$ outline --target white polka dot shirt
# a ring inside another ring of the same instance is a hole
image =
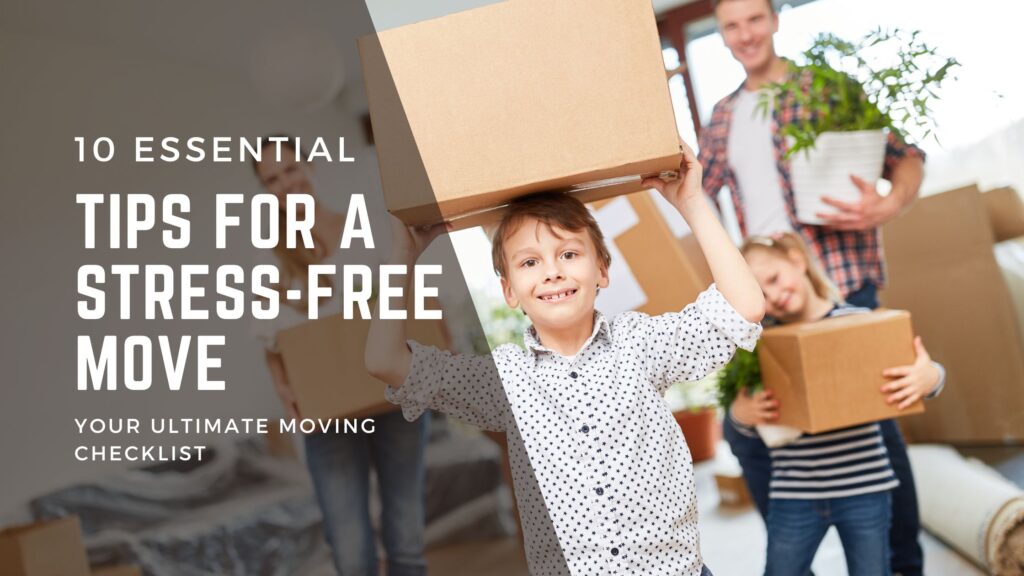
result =
[[[703,565],[700,553],[692,461],[685,440],[662,396],[671,383],[702,378],[728,361],[738,346],[752,350],[761,331],[760,325],[746,321],[713,286],[682,311],[653,317],[633,311],[619,315],[611,322],[596,312],[594,332],[572,360],[544,347],[531,327],[525,335],[526,350],[514,345],[500,346],[489,356],[454,355],[410,341],[413,357],[409,376],[399,389],[388,388],[387,399],[402,406],[406,418],[413,420],[429,407],[485,429],[506,432],[531,575],[604,575],[608,574],[699,575]]]

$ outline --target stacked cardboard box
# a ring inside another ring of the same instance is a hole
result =
[[[773,391],[780,404],[778,424],[796,427],[812,434],[921,412],[923,407],[920,401],[902,411],[887,403],[880,389],[887,380],[882,373],[886,368],[912,364],[914,360],[913,333],[909,313],[902,311],[886,310],[827,319],[817,322],[792,324],[765,330],[759,344],[759,358],[764,385]]]
[[[77,517],[67,517],[59,519],[44,521],[8,528],[0,531],[0,573],[4,576],[91,576],[86,551],[83,543],[80,524]]]
[[[743,507],[751,505],[753,501],[746,484],[746,482],[742,475],[737,473],[728,474],[722,473],[718,473],[714,476],[720,499],[720,505],[731,507]]]
[[[1009,187],[1003,187],[985,192],[982,196],[993,232],[994,240],[998,242],[1024,236],[1024,202],[1016,191]]]
[[[612,200],[594,202],[591,207],[606,236],[606,243],[614,250],[611,288],[599,295],[598,308],[608,314],[623,310],[606,308],[601,299],[615,296],[615,291],[631,289],[622,272],[632,275],[635,285],[632,289],[640,294],[622,296],[620,301],[632,304],[626,308],[654,315],[681,310],[686,305],[695,301],[700,292],[706,289],[712,282],[710,270],[694,237],[690,235],[678,242],[652,198],[645,190]]]
[[[0,575],[7,576],[142,576],[141,568],[136,565],[116,565],[90,568],[78,517],[71,516],[52,520],[47,520],[0,530]]]
[[[640,177],[679,170],[680,149],[653,10],[649,0],[518,0],[498,3],[386,31],[358,40],[386,203],[390,211],[409,224],[422,225],[445,219],[460,227],[480,224],[497,215],[479,216],[521,195],[548,190],[576,191],[585,202],[641,190]]]
[[[95,568],[92,571],[91,576],[142,576],[142,572],[140,567],[135,565],[118,565],[116,566],[107,566]]]
[[[885,306],[909,310],[914,316],[917,331],[933,358],[945,365],[948,384],[940,397],[929,402],[928,413],[903,420],[906,431],[918,441],[965,442],[998,442],[1024,440],[1024,347],[1010,296],[993,253],[994,235],[983,195],[973,186],[919,199],[908,213],[885,226],[883,233],[884,248],[888,265],[888,286],[880,295]]]

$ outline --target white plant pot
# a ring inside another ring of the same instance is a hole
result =
[[[818,136],[814,150],[796,152],[790,159],[790,172],[795,199],[797,220],[806,224],[821,225],[825,223],[817,214],[835,214],[838,210],[821,201],[822,195],[846,202],[858,202],[861,196],[860,190],[851,182],[850,175],[855,175],[872,184],[881,178],[884,166],[886,142],[886,133],[882,130],[865,130],[850,132],[825,132]]]

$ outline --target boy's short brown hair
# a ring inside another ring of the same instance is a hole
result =
[[[508,207],[494,233],[492,241],[492,260],[494,269],[499,277],[506,277],[507,271],[504,250],[504,243],[526,219],[533,219],[551,228],[556,227],[575,232],[586,229],[596,249],[599,262],[607,269],[611,261],[611,255],[605,243],[603,234],[589,210],[577,198],[565,193],[553,192],[533,195],[513,201]]]

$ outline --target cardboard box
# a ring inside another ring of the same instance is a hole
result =
[[[1024,235],[1024,202],[1016,191],[1010,187],[1004,187],[985,192],[982,196],[992,229],[995,241],[999,242],[1019,237]]]
[[[481,223],[477,213],[500,206],[517,197],[538,191],[573,190],[585,202],[640,190],[640,178],[678,170],[681,154],[653,9],[649,0],[517,0],[501,2],[359,38],[359,47],[385,197],[389,210],[410,225],[455,219],[455,227],[467,226],[456,219],[474,214],[473,226]]]
[[[946,386],[941,396],[928,402],[928,413],[903,420],[906,429],[916,440],[966,443],[1024,441],[1024,348],[1013,304],[993,252],[993,233],[983,198],[975,186],[918,199],[908,213],[884,227],[883,238],[888,270],[888,287],[880,294],[884,306],[909,310],[914,316],[916,329],[933,359],[943,364],[947,372]]]
[[[715,474],[714,476],[720,499],[720,505],[734,507],[742,507],[751,505],[753,501],[746,484],[744,478],[740,475]]]
[[[698,245],[692,235],[678,241],[648,193],[643,191],[609,200],[592,203],[590,207],[605,235],[606,243],[612,253],[611,283],[608,289],[602,289],[595,307],[608,315],[634,309],[652,315],[678,311],[696,300],[697,296],[712,283],[710,272]]]
[[[817,433],[922,412],[924,407],[920,401],[901,411],[886,402],[880,388],[887,380],[881,373],[886,368],[912,364],[915,358],[910,314],[904,311],[884,310],[870,313],[837,317],[815,322],[786,325],[765,330],[759,343],[759,358],[764,385],[773,390],[780,404],[778,424],[792,426],[810,433]]]
[[[337,314],[308,322],[279,333],[277,339],[291,387],[296,398],[301,418],[323,419],[338,418],[362,418],[399,409],[384,398],[385,384],[369,375],[365,369],[364,355],[370,324],[369,320],[354,319],[348,320]],[[446,340],[442,321],[409,320],[407,337],[424,344],[444,348]]]
[[[712,273],[701,248],[697,240],[692,233],[681,238],[679,242],[684,254],[690,268],[689,274],[694,278],[697,285],[702,287],[701,291],[710,286],[714,281]]]
[[[4,576],[90,576],[90,571],[86,551],[82,538],[80,523],[77,517],[67,517],[59,519],[39,522],[0,530],[0,573]]]
[[[264,436],[266,449],[268,454],[275,458],[289,460],[299,460],[298,451],[295,446],[296,438],[296,434],[286,432],[282,432],[278,426],[269,426]]]
[[[119,565],[115,566],[109,566],[93,568],[92,572],[92,576],[143,576],[141,568],[136,565]]]

